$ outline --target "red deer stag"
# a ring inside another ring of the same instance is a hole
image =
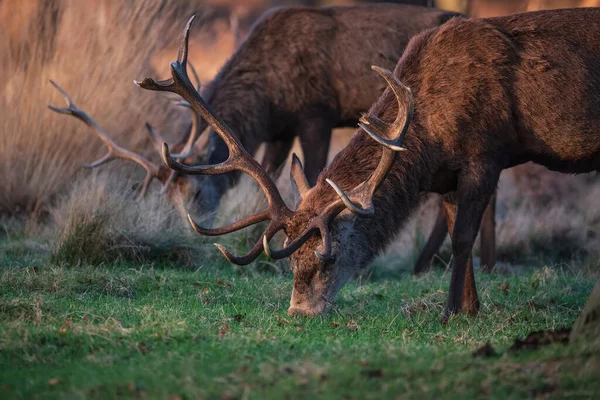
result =
[[[600,5],[600,1],[596,0],[539,0],[535,1],[517,0],[468,0],[466,4],[465,13],[473,17],[491,17],[527,11],[536,11],[542,9],[572,7],[592,7]],[[481,244],[480,248],[482,268],[488,270],[495,265],[495,221],[494,217],[496,200],[494,195],[483,218],[481,226]],[[430,265],[433,254],[438,250],[446,237],[447,231],[443,206],[443,199],[440,199],[440,211],[437,217],[436,222],[424,249],[416,263],[414,271],[418,274],[426,271]]]
[[[448,301],[443,317],[462,311],[476,313],[479,307],[471,254],[480,221],[503,169],[531,161],[564,173],[581,173],[600,170],[600,143],[597,124],[600,119],[600,54],[597,50],[600,39],[600,9],[566,9],[534,12],[487,19],[454,19],[440,27],[424,32],[413,38],[393,73],[377,68],[390,87],[361,119],[360,127],[349,144],[320,175],[316,186],[310,188],[298,161],[294,160],[292,174],[302,198],[295,212],[287,208],[269,175],[245,150],[227,125],[215,115],[190,82],[186,74],[188,24],[177,62],[171,64],[172,79],[157,82],[147,78],[137,84],[145,89],[177,93],[190,103],[194,110],[202,115],[229,146],[230,157],[222,164],[190,166],[181,164],[172,157],[165,143],[163,151],[164,160],[171,168],[186,174],[222,174],[236,170],[248,173],[259,182],[265,192],[269,205],[266,211],[220,229],[204,229],[191,220],[195,229],[202,234],[219,236],[262,221],[270,221],[261,240],[244,257],[236,257],[220,246],[223,254],[233,263],[248,264],[264,250],[272,258],[291,257],[294,282],[289,314],[313,315],[325,312],[329,303],[352,273],[370,262],[385,246],[419,204],[421,193],[434,192],[443,194],[454,259]],[[288,238],[282,250],[270,249],[269,240],[282,229]]]

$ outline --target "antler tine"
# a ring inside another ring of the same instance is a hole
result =
[[[301,162],[295,153],[293,153],[292,160],[292,165],[290,171],[290,178],[292,182],[297,188],[301,198],[303,198],[310,189],[310,185],[304,173],[303,167]]]
[[[181,89],[185,89],[189,90],[188,86],[193,86],[189,80],[187,73],[187,62],[189,37],[192,24],[195,18],[194,14],[188,21],[184,29],[183,38],[178,51],[177,61],[171,63],[172,78],[160,81],[155,81],[150,78],[145,78],[141,81],[134,80],[135,84],[147,90],[172,92],[180,95],[180,96],[185,98],[181,92]],[[177,84],[175,79],[185,82]]]
[[[331,239],[329,229],[330,222],[341,212],[346,208],[342,201],[338,200],[330,204],[319,216],[312,220],[308,227],[294,240],[281,250],[272,250],[269,246],[270,238],[265,235],[263,238],[263,247],[266,254],[273,259],[281,259],[289,256],[299,249],[305,242],[319,232],[323,243],[323,248],[322,252],[315,251],[315,255],[320,259],[324,261],[328,261],[333,259],[331,252]]]
[[[145,126],[155,148],[160,155],[162,151],[162,145],[165,141],[162,135],[157,131],[148,123],[146,123]],[[160,193],[165,194],[170,186],[177,176],[177,171],[171,170],[168,176],[165,180],[162,186]],[[145,182],[143,187],[147,189],[152,180]]]
[[[375,170],[366,181],[356,187],[347,194],[334,182],[330,179],[325,180],[334,189],[346,207],[353,213],[360,216],[366,216],[373,215],[375,211],[372,204],[374,194],[384,180],[392,166],[397,152],[405,150],[402,146],[404,139],[410,125],[414,111],[414,101],[411,90],[402,84],[398,78],[390,71],[375,66],[371,67],[385,78],[398,102],[398,114],[393,124],[388,124],[371,114],[362,118],[359,126],[364,130],[375,140],[384,146],[380,161]],[[409,100],[407,107],[402,91],[408,93]],[[393,139],[384,139],[373,130],[380,132]]]
[[[265,234],[263,237],[262,246],[267,256],[273,259],[281,259],[285,258],[289,256],[299,249],[304,243],[318,232],[318,228],[312,227],[307,230],[286,247],[280,250],[272,250],[269,245],[269,239]]]
[[[394,122],[390,124],[384,122],[372,114],[362,116],[358,125],[370,135],[374,140],[388,148],[395,151],[401,151],[405,150],[402,146],[404,139],[414,112],[414,101],[411,89],[407,87],[390,71],[373,65],[372,69],[377,72],[384,78],[395,95],[399,108],[397,116]],[[406,91],[409,93],[409,107],[405,105],[402,93]],[[392,139],[391,140],[383,138],[382,136]],[[405,112],[401,112],[403,108]]]
[[[237,257],[231,254],[226,248],[219,244],[214,244],[224,256],[231,262],[238,265],[248,265],[253,261],[262,253],[263,249],[263,242],[259,240],[253,247],[245,256]],[[263,236],[267,241],[272,239],[275,234],[283,228],[276,224],[271,223],[267,228]]]
[[[185,101],[180,102],[176,104],[178,105],[190,109],[192,121],[192,124],[188,133],[186,142],[183,148],[179,154],[171,154],[172,157],[176,159],[184,159],[189,157],[193,154],[193,149],[197,141],[206,130],[208,130],[209,126],[205,124],[201,124],[202,120],[200,115],[192,109],[189,103]]]
[[[69,109],[73,108],[74,110],[76,107],[73,101],[66,91],[59,85],[54,81],[53,80],[49,80],[52,85],[63,95],[67,104],[67,108]],[[52,110],[56,112],[65,114],[69,114],[69,112],[64,109],[59,108],[55,107],[49,105],[48,107]]]
[[[89,164],[84,165],[87,168],[95,168],[118,158],[129,160],[138,164],[146,170],[146,176],[138,200],[143,198],[153,178],[159,178],[159,166],[152,163],[140,155],[125,149],[116,144],[108,135],[100,125],[85,112],[77,108],[73,101],[64,89],[54,81],[50,80],[50,82],[65,98],[67,104],[67,108],[60,108],[49,105],[48,108],[60,114],[70,115],[80,120],[93,129],[106,146],[108,151],[103,157]]]
[[[242,41],[242,36],[239,25],[239,20],[238,16],[234,13],[232,13],[229,18],[230,28],[231,29],[234,40],[234,44],[235,48],[239,47],[239,46]]]
[[[253,215],[242,220],[234,223],[227,226],[215,229],[206,229],[199,226],[197,222],[188,214],[188,219],[194,230],[199,233],[206,236],[217,236],[226,234],[234,232],[247,227],[270,219],[269,211],[265,211],[258,214]]]
[[[165,141],[165,140],[161,134],[153,128],[150,124],[146,122],[145,125],[148,134],[153,144],[153,145],[159,154],[161,153],[162,149],[162,145]]]
[[[188,22],[184,31],[177,61],[171,64],[171,79],[157,82],[148,77],[139,82],[134,82],[141,87],[150,90],[176,93],[189,103],[192,110],[200,115],[208,125],[212,127],[226,144],[229,150],[229,157],[225,162],[213,165],[202,165],[190,166],[179,163],[170,153],[167,143],[163,143],[162,153],[165,164],[175,171],[186,174],[201,175],[209,175],[222,174],[235,171],[245,172],[254,178],[261,186],[267,198],[268,209],[257,216],[250,217],[231,226],[212,231],[218,234],[228,233],[262,221],[266,214],[271,221],[265,232],[267,236],[272,235],[283,228],[285,222],[293,213],[286,206],[274,182],[266,171],[260,165],[244,148],[228,126],[219,118],[199,94],[190,81],[187,71],[187,63],[188,47],[190,31],[194,16]],[[262,246],[259,241],[247,256],[236,258],[220,246],[220,250],[230,261],[241,265],[250,262],[260,254]],[[194,223],[194,229],[202,233],[211,231],[200,227]]]
[[[160,193],[162,194],[160,195],[167,193],[167,191],[169,187],[178,175],[176,171],[172,170],[169,174],[162,187]]]

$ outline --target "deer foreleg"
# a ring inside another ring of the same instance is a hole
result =
[[[278,178],[281,172],[281,168],[288,156],[292,147],[294,140],[294,136],[289,134],[287,138],[266,143],[264,156],[261,163],[263,167],[274,179]]]
[[[333,125],[327,118],[316,118],[308,120],[304,120],[299,128],[298,133],[304,156],[304,171],[310,185],[314,185],[320,173],[326,165]]]
[[[479,309],[479,301],[476,288],[472,262],[472,250],[483,215],[494,192],[500,173],[493,173],[475,180],[464,178],[459,183],[457,192],[453,195],[446,195],[444,201],[444,208],[446,213],[449,231],[452,239],[453,265],[447,305],[443,315],[443,321],[451,315],[462,311],[471,314],[476,314]]]
[[[432,259],[443,243],[448,233],[448,231],[445,213],[443,205],[443,201],[439,201],[440,205],[435,224],[426,244],[421,253],[415,265],[414,270],[415,275],[423,273],[429,269]]]
[[[496,251],[495,228],[495,213],[497,192],[494,192],[483,216],[480,228],[480,250],[481,268],[485,271],[490,271],[496,265]]]

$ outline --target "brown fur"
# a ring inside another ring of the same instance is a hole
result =
[[[326,163],[331,133],[334,127],[355,126],[360,116],[382,92],[385,86],[368,72],[372,62],[390,68],[394,66],[411,37],[423,30],[440,25],[457,14],[434,9],[394,4],[376,4],[345,7],[293,7],[281,8],[265,13],[253,28],[250,34],[219,72],[216,77],[202,88],[202,96],[211,107],[235,133],[246,150],[254,155],[261,144],[267,144],[262,164],[269,173],[275,174],[286,159],[295,138],[300,138],[308,180],[313,183]],[[202,191],[196,205],[199,215],[217,210],[222,195],[239,180],[240,174],[234,174],[202,178],[197,187]],[[228,155],[228,148],[215,132],[211,132],[205,163],[214,164],[224,161]]]
[[[600,9],[571,9],[520,14],[508,17],[468,20],[457,18],[438,28],[423,33],[412,40],[394,72],[414,92],[415,114],[404,144],[408,151],[400,153],[390,173],[374,199],[376,214],[373,218],[357,218],[348,214],[340,216],[330,227],[336,238],[336,263],[323,266],[306,247],[317,246],[318,241],[312,241],[291,258],[296,281],[311,278],[303,283],[295,283],[294,287],[325,288],[312,294],[330,301],[350,273],[368,263],[390,240],[417,207],[422,194],[432,192],[443,194],[449,221],[456,219],[451,227],[454,262],[446,315],[463,310],[476,312],[477,298],[471,260],[471,251],[482,215],[495,190],[501,170],[529,161],[534,161],[550,169],[568,173],[596,171],[600,169],[600,144],[597,125],[600,118],[600,97],[596,95],[600,84],[600,56],[597,51],[600,40]],[[336,195],[324,180],[329,177],[345,190],[349,190],[366,179],[375,168],[381,153],[381,147],[359,129],[348,145],[321,174],[317,185],[299,205],[301,215],[313,215],[335,199]],[[387,90],[369,111],[388,123],[394,120],[398,107],[392,92]],[[290,314],[315,314],[311,301],[293,292]],[[299,228],[307,223],[299,217],[292,222]],[[325,310],[322,300],[317,312]]]
[[[520,12],[569,7],[591,7],[600,5],[600,1],[596,0],[539,0],[535,1],[517,0],[471,0],[466,3],[465,8],[460,10],[473,17],[492,17],[512,14]],[[488,207],[481,223],[480,246],[480,253],[481,267],[485,270],[489,270],[496,265],[495,207],[495,196]],[[416,275],[427,271],[435,254],[441,246],[448,233],[444,215],[443,198],[439,197],[440,206],[437,219],[429,238],[420,256],[415,264],[414,271]],[[445,2],[439,2],[438,6],[444,8]]]

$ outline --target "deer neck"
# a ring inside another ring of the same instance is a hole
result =
[[[265,95],[260,90],[261,84],[247,85],[243,79],[240,83],[235,82],[226,84],[223,83],[211,89],[211,98],[208,102],[215,112],[232,130],[243,146],[250,154],[254,155],[261,144],[269,138],[269,113],[270,107]],[[228,155],[228,150],[224,142],[212,131],[209,141],[208,160],[211,164],[224,161]]]
[[[246,85],[243,79],[241,83],[234,80],[225,80],[219,76],[203,90],[203,96],[214,111],[231,129],[243,146],[253,156],[268,133],[269,125],[269,104],[260,90],[260,81],[256,80],[256,85],[252,86]],[[239,181],[242,173],[235,172],[228,174],[208,177],[199,175],[197,185],[202,188],[202,197],[204,204],[201,211],[212,211],[218,209],[221,197],[233,186]],[[203,163],[210,164],[217,164],[225,161],[229,155],[229,151],[225,143],[215,132],[211,130],[208,142],[206,155]]]
[[[367,218],[358,217],[354,226],[355,231],[360,240],[368,243],[370,259],[387,246],[411,215],[418,207],[422,198],[422,193],[430,191],[433,176],[438,167],[434,155],[438,153],[434,144],[419,136],[419,129],[416,124],[408,131],[404,146],[408,150],[397,153],[394,164],[382,185],[377,191],[374,198],[375,215]],[[320,176],[318,185],[325,190],[322,197],[336,200],[336,196],[324,179],[330,178],[345,190],[350,190],[366,180],[376,167],[381,156],[382,147],[362,131],[357,133],[347,147],[337,155],[333,162]]]

